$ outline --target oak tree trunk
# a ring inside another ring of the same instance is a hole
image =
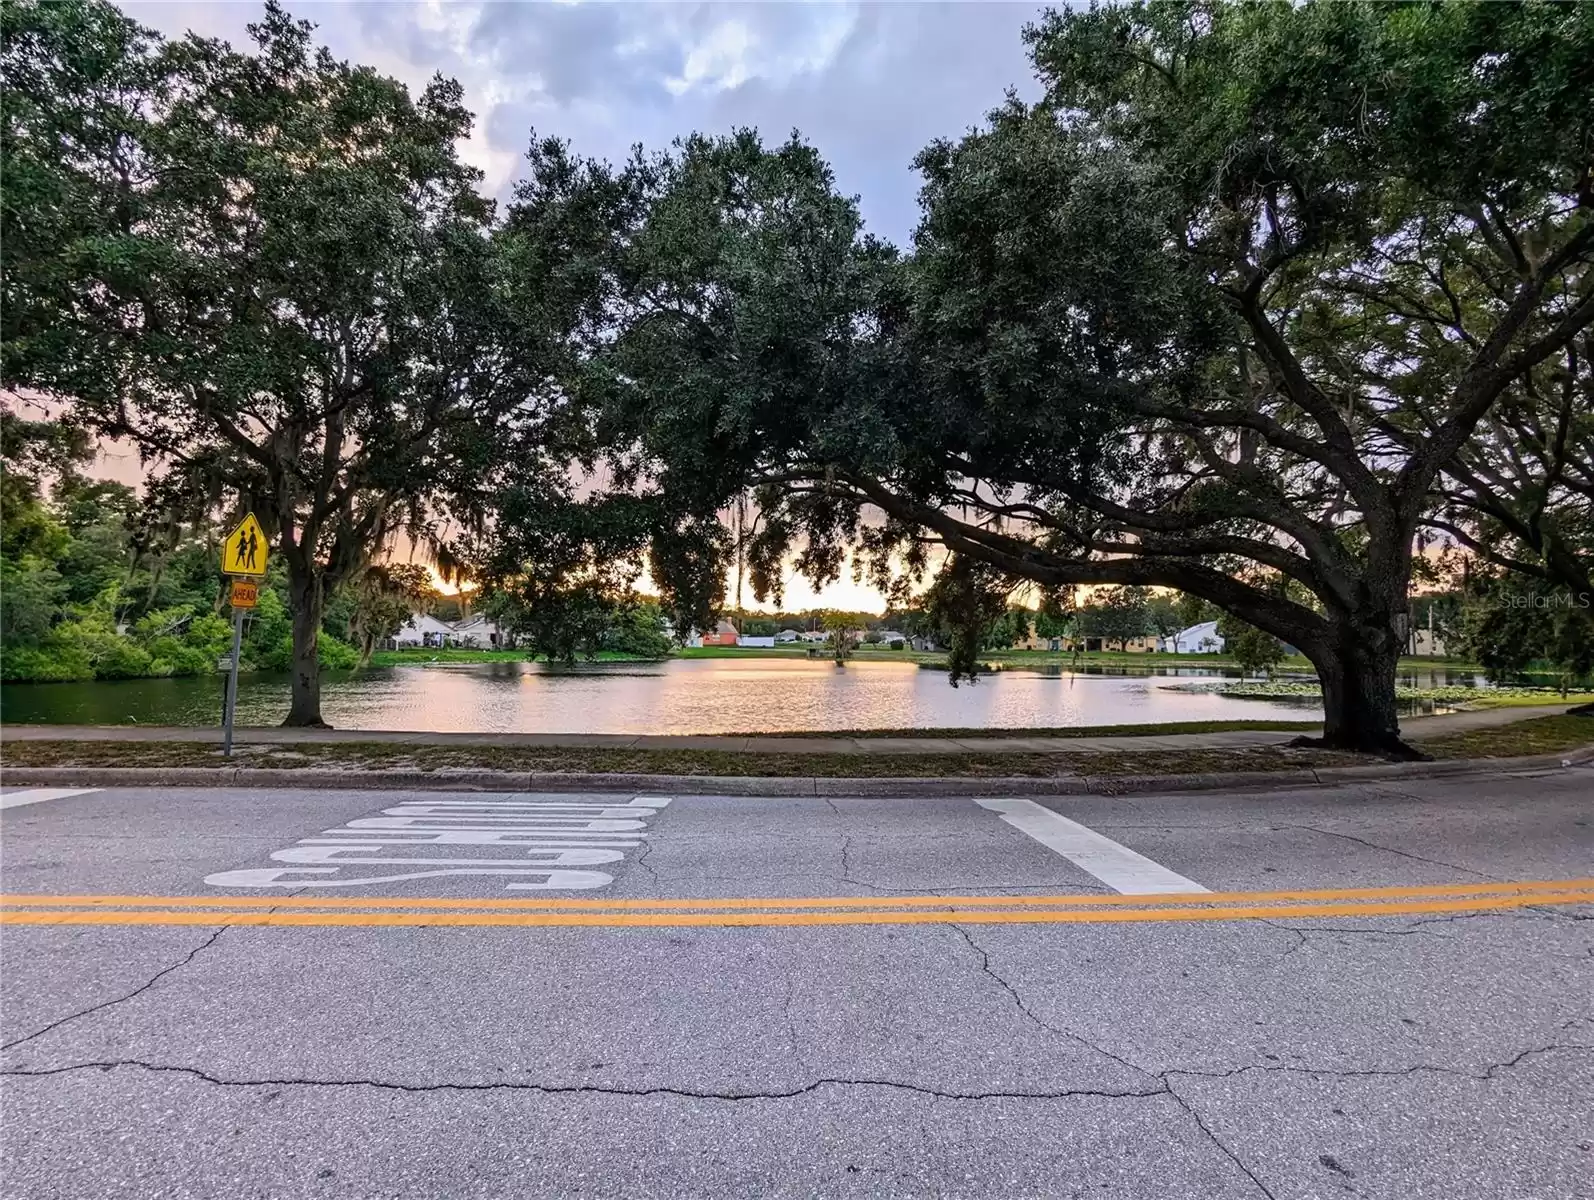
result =
[[[302,727],[329,727],[320,713],[320,674],[318,644],[324,604],[323,581],[313,567],[308,570],[296,569],[290,560],[289,587],[292,616],[292,678],[290,711],[283,725]]]
[[[1405,758],[1425,757],[1401,740],[1397,710],[1396,673],[1401,647],[1391,628],[1386,625],[1348,625],[1340,627],[1326,645],[1307,651],[1317,670],[1323,692],[1324,732],[1321,744],[1326,747]]]

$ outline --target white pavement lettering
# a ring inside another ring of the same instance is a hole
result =
[[[417,833],[412,837],[397,837],[415,830],[399,829],[391,833],[383,833],[382,846],[523,846],[527,849],[635,849],[642,845],[641,837],[583,838],[579,841],[563,837],[551,838],[545,833],[506,833],[501,830],[452,829],[445,833]],[[299,839],[298,846],[323,846],[376,845],[369,833],[350,832],[341,833],[334,829],[313,837]]]
[[[613,876],[598,871],[552,870],[537,868],[455,868],[343,879],[289,879],[285,876],[336,874],[341,867],[294,867],[270,869],[248,869],[224,872],[207,876],[206,885],[222,887],[348,887],[460,876],[510,876],[539,875],[545,878],[540,882],[517,882],[504,885],[509,889],[528,890],[579,890],[608,886]]]
[[[273,861],[297,864],[340,864],[504,866],[593,866],[622,860],[624,855],[622,850],[586,849],[530,850],[523,858],[511,859],[371,857],[364,853],[381,849],[381,843],[352,843],[332,846],[299,846],[273,852],[270,856]]]
[[[436,824],[441,818],[373,817],[349,821],[346,827],[350,829],[396,830],[409,829],[437,832],[458,829],[490,830],[499,828],[535,832],[568,832],[581,833],[604,832],[629,832],[644,829],[645,822],[638,820],[582,820],[551,818],[533,823],[533,818],[518,819],[512,826],[482,825],[473,822],[480,819],[471,818],[460,824]]]
[[[1070,861],[1118,892],[1128,894],[1160,894],[1201,893],[1209,890],[1099,833],[1026,799],[976,799],[979,806],[1001,814],[1003,820]]]
[[[634,802],[622,803],[617,801],[597,802],[574,802],[552,801],[539,803],[527,801],[439,800],[428,799],[404,801],[405,806],[422,806],[438,810],[455,809],[510,811],[583,811],[617,809],[625,816],[649,816],[665,805],[656,803],[641,805]],[[639,814],[637,809],[650,810]]]
[[[52,800],[93,793],[102,789],[39,788],[19,791],[0,795],[0,811]]]
[[[298,841],[297,845],[271,853],[273,862],[302,865],[224,871],[206,877],[208,886],[230,888],[354,887],[453,877],[505,877],[505,890],[583,890],[608,886],[614,877],[603,871],[566,869],[621,862],[627,850],[645,845],[647,821],[670,803],[670,797],[639,797],[588,802],[558,798],[541,801],[523,796],[503,798],[417,798]],[[458,850],[430,853],[434,846],[490,848],[516,855],[512,858],[463,857]],[[364,869],[396,866],[436,868],[388,874],[368,874]]]
[[[633,819],[637,817],[637,810],[621,806],[576,805],[550,805],[545,808],[533,809],[528,806],[514,809],[496,806],[470,806],[420,805],[409,804],[382,810],[383,815],[483,819],[513,821],[532,816],[540,817]]]

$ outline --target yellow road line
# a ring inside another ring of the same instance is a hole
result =
[[[1508,896],[1402,901],[1167,908],[1163,907],[940,912],[936,911],[682,912],[346,912],[202,911],[44,910],[0,911],[0,925],[219,925],[285,927],[570,927],[795,926],[970,923],[1013,924],[1170,922],[1292,917],[1302,918],[1411,916],[1458,912],[1488,912],[1542,904],[1594,904],[1594,890],[1581,890]]]
[[[252,895],[188,896],[0,894],[0,906],[98,907],[361,908],[405,908],[627,911],[641,909],[848,908],[984,906],[1021,907],[1160,905],[1325,901],[1369,901],[1423,897],[1517,895],[1594,889],[1594,877],[1566,880],[1244,892],[1218,892],[1141,895],[1061,894],[1041,896],[749,897],[601,899],[269,896]]]

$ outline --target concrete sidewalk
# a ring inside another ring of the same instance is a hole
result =
[[[693,750],[794,754],[842,754],[1077,753],[1258,747],[1283,743],[1301,735],[1299,731],[1242,730],[1225,732],[1093,737],[850,737],[845,735],[805,737],[548,733],[466,733],[265,727],[246,727],[235,731],[235,742],[250,745],[345,743],[388,743],[418,745],[599,748],[638,750]],[[206,742],[219,737],[217,727],[21,725],[0,727],[0,741]],[[1566,712],[1572,705],[1553,705],[1491,709],[1410,718],[1402,724],[1406,737],[1417,741],[1452,733],[1498,726]]]

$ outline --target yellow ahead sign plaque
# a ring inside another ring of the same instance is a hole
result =
[[[236,528],[228,535],[222,549],[222,568],[224,573],[232,576],[264,577],[266,573],[268,546],[266,535],[253,513],[248,513]]]

